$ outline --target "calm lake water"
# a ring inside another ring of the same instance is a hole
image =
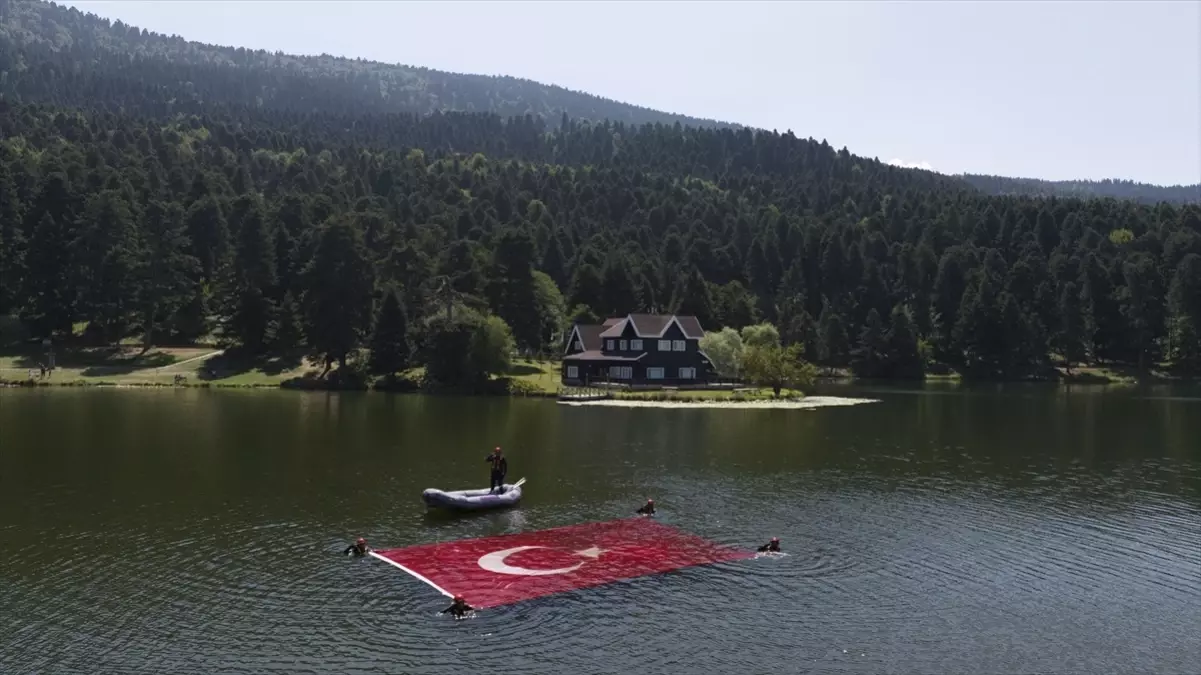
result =
[[[0,673],[461,673],[483,668],[506,673],[1201,673],[1201,390],[1195,387],[1104,389],[1013,385],[969,389],[861,387],[825,391],[879,399],[879,404],[809,410],[691,410],[571,408],[548,401],[255,391],[151,390],[0,390]],[[361,533],[379,548],[529,530],[628,516],[648,496],[655,497],[662,521],[722,543],[751,547],[779,535],[788,556],[703,567],[496,608],[459,623],[437,615],[445,598],[379,560],[341,558],[339,551]],[[452,518],[428,517],[418,495],[424,487],[461,488],[487,483],[485,455],[497,443],[507,448],[511,478],[528,477],[525,501],[517,511]]]

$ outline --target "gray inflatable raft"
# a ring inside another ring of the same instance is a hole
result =
[[[423,491],[422,498],[427,507],[454,510],[479,510],[501,508],[517,505],[522,496],[522,489],[525,479],[521,479],[516,484],[504,484],[499,492],[492,492],[487,489],[453,491],[449,492],[431,488]]]

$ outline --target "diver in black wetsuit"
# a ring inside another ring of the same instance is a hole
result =
[[[474,611],[474,608],[468,604],[466,602],[462,596],[455,596],[451,605],[447,608],[440,612],[440,614],[445,614],[450,613],[457,619],[462,618],[467,612]]]
[[[344,555],[352,555],[355,557],[362,557],[366,555],[369,550],[366,539],[361,537],[356,540],[355,544],[348,546],[343,552]]]
[[[654,499],[648,499],[646,504],[642,507],[641,507],[635,512],[640,515],[649,516],[653,516],[655,513]]]
[[[780,552],[780,546],[778,537],[773,537],[769,543],[761,546],[756,549],[760,552]]]
[[[490,492],[498,491],[503,492],[504,479],[507,472],[507,459],[503,457],[501,447],[496,447],[493,452],[485,459],[491,464],[490,481]]]

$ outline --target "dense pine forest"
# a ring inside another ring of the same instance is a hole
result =
[[[195,112],[210,104],[231,104],[306,112],[343,113],[427,113],[444,109],[472,112],[495,112],[503,116],[535,115],[556,119],[563,111],[576,118],[605,119],[633,124],[657,123],[729,128],[737,125],[667,113],[518,78],[459,74],[331,56],[301,57],[266,51],[208,45],[159,34],[38,0],[0,0],[0,30],[7,53],[0,57],[0,69],[9,71],[9,80],[3,83],[5,92],[47,97],[61,104],[92,106],[124,106],[127,110]]]
[[[984,193],[993,195],[1056,196],[1088,198],[1093,197],[1111,197],[1136,201],[1151,205],[1161,202],[1168,202],[1178,204],[1201,203],[1201,183],[1188,185],[1163,186],[1119,180],[1089,181],[1085,180],[1065,181],[1051,181],[1036,179],[967,174],[959,177]]]
[[[552,353],[569,321],[642,310],[695,313],[708,330],[770,321],[814,362],[877,377],[911,377],[946,365],[976,378],[1043,376],[1052,364],[1118,363],[1145,368],[1163,360],[1184,371],[1201,368],[1201,205],[1021,195],[989,196],[961,179],[891,166],[788,133],[680,124],[686,120],[576,94],[516,80],[480,78],[474,88],[429,70],[410,81],[416,89],[390,89],[406,71],[339,59],[307,59],[196,45],[42,3],[0,1],[0,329],[10,337],[104,344],[136,336],[152,344],[187,342],[212,336],[248,355],[302,350],[328,363],[360,363],[382,375],[420,363],[431,378],[460,384],[488,373],[511,341],[523,351]],[[520,113],[428,111],[450,98],[459,106]],[[365,92],[392,92],[370,106]]]

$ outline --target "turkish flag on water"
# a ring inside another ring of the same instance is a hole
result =
[[[449,595],[461,595],[473,607],[484,608],[513,603],[543,596],[691,566],[753,557],[752,553],[731,549],[645,518],[632,518],[615,521],[579,525],[532,532],[376,551],[373,555],[388,561]]]

